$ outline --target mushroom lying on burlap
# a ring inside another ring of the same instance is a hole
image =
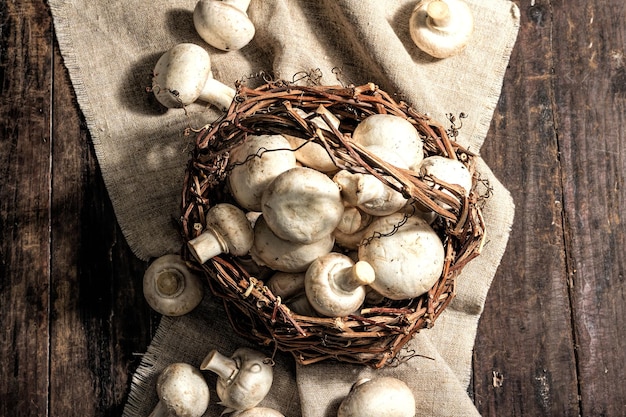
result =
[[[203,297],[203,287],[199,277],[192,272],[181,257],[176,254],[168,254],[155,259],[146,270],[143,279],[143,294],[150,307],[159,313],[168,316],[178,316],[186,314],[193,310],[201,301]]]
[[[198,369],[186,363],[179,362],[168,365],[161,373],[157,379],[156,388],[159,400],[149,417],[201,417],[209,406],[210,394],[209,388],[203,376]]]
[[[229,107],[235,95],[234,89],[213,78],[209,53],[201,47],[191,43],[181,43],[173,47],[162,55],[157,62],[153,71],[152,90],[158,101],[167,108],[177,108],[186,106],[198,100],[209,103],[224,111]]]
[[[429,290],[437,281],[442,273],[445,253],[442,241],[437,234],[424,219],[418,216],[412,216],[402,213],[397,213],[375,219],[366,230],[365,236],[358,250],[359,259],[370,263],[375,272],[376,279],[370,286],[379,293],[392,300],[408,299],[420,296]]]
[[[235,256],[242,256],[246,255],[252,246],[254,237],[252,228],[245,213],[240,209],[233,205],[226,203],[219,203],[209,209],[206,215],[206,220],[205,231],[195,238],[188,241],[188,247],[195,258],[202,264],[206,262],[210,259],[222,253],[229,253]]]
[[[195,29],[202,39],[215,48],[225,51],[231,51],[241,49],[251,41],[255,34],[255,27],[246,12],[249,6],[250,0],[199,0],[196,4],[193,14],[193,20]]]
[[[414,43],[423,51],[436,58],[447,58],[460,53],[467,45],[473,31],[473,17],[470,9],[465,1],[461,0],[420,0],[414,9],[409,20],[410,35]]]
[[[414,417],[416,412],[416,404],[414,395],[405,382],[393,377],[379,377],[371,379],[363,379],[356,382],[352,387],[349,393],[342,402],[338,410],[337,417]]]
[[[267,357],[260,352],[247,348],[238,348],[230,358],[213,349],[205,358],[199,369],[212,371],[218,375],[216,390],[221,404],[231,410],[246,410],[257,406],[265,397],[271,388],[273,380],[273,370]]]

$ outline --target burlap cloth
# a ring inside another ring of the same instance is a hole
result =
[[[413,104],[416,109],[444,122],[447,114],[466,113],[458,141],[477,153],[487,133],[519,25],[519,9],[508,0],[468,0],[475,17],[475,31],[470,45],[461,55],[443,60],[434,60],[418,50],[409,38],[408,21],[416,0],[252,0],[248,13],[258,29],[253,42],[240,51],[226,53],[211,49],[194,32],[191,13],[196,0],[138,1],[96,0],[89,1],[49,0],[59,44],[89,130],[106,185],[119,223],[135,255],[144,260],[180,250],[181,244],[176,223],[180,216],[179,205],[183,176],[193,137],[183,135],[186,127],[198,127],[218,118],[220,112],[203,105],[192,105],[186,110],[164,110],[145,89],[150,85],[152,68],[161,54],[177,43],[192,42],[205,46],[212,54],[214,76],[228,85],[246,77],[251,85],[262,83],[258,74],[265,71],[289,80],[306,74],[320,84],[362,84],[370,81]],[[488,238],[482,256],[471,262],[458,279],[457,298],[431,329],[420,332],[405,352],[411,359],[374,373],[397,375],[413,388],[417,402],[418,416],[470,416],[479,414],[467,392],[471,369],[471,357],[477,324],[491,281],[505,249],[514,212],[511,196],[480,159],[480,173],[494,189],[484,209]],[[206,353],[216,347],[225,355],[248,342],[232,334],[218,304],[207,295],[202,305],[190,315],[179,318],[163,318],[135,376],[125,411],[125,416],[146,416],[157,401],[154,389],[156,377],[166,364],[179,360],[198,365]],[[275,407],[287,416],[319,417],[335,415],[337,405],[358,377],[374,372],[366,368],[326,363],[304,367],[296,366],[288,355],[277,353],[275,382],[264,404]],[[213,389],[211,405],[206,415],[218,416],[222,410]],[[210,385],[214,386],[214,376],[206,375]]]

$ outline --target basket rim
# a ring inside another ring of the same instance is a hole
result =
[[[424,179],[393,166],[350,140],[350,128],[368,115],[380,113],[395,114],[408,120],[415,126],[426,145],[425,152],[460,160],[475,174],[475,155],[454,141],[456,126],[451,118],[452,128],[448,130],[439,122],[417,111],[403,101],[396,102],[393,97],[372,83],[356,86],[302,86],[282,81],[272,81],[252,89],[238,82],[236,95],[227,112],[215,122],[197,131],[196,143],[186,169],[182,195],[181,230],[185,243],[199,235],[205,227],[204,217],[210,206],[229,199],[223,188],[228,172],[228,153],[250,135],[271,131],[279,134],[284,131],[311,138],[325,145],[328,152],[335,152],[336,161],[349,169],[373,174],[395,188],[413,201],[435,212],[442,227],[440,233],[446,249],[446,262],[439,280],[425,295],[401,302],[387,302],[381,306],[369,306],[350,316],[320,318],[296,314],[265,285],[264,279],[248,271],[241,257],[222,254],[201,265],[190,254],[185,244],[181,253],[191,266],[205,275],[213,294],[221,298],[232,327],[237,333],[262,345],[274,345],[275,349],[292,353],[297,362],[305,365],[329,359],[366,365],[377,368],[397,363],[402,348],[420,330],[431,327],[455,296],[455,280],[462,269],[481,252],[485,239],[485,225],[479,203],[485,196],[476,190],[480,180],[473,174],[473,189],[467,197],[459,187],[438,181],[426,183]],[[331,133],[323,132],[293,109],[299,108],[325,118],[324,109],[339,117],[346,123],[348,132],[333,127]]]

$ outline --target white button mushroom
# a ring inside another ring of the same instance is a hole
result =
[[[330,235],[340,222],[344,207],[339,188],[330,178],[318,171],[304,167],[295,167],[278,175],[267,188],[262,197],[262,209],[263,217],[272,231],[282,239],[299,243],[311,243]]]
[[[467,4],[462,0],[421,0],[416,6],[411,15],[409,22],[410,35],[415,44],[422,50],[435,58],[446,58],[460,53],[466,46],[473,31],[473,16]]]
[[[268,226],[262,215],[257,221],[254,228],[254,243],[250,251],[250,254],[257,264],[266,266],[277,271],[290,272],[300,272],[305,271],[311,263],[318,257],[331,251],[334,244],[334,240],[333,235],[329,234],[318,240],[308,244],[304,244],[287,241],[276,236]]]
[[[278,271],[269,278],[266,285],[272,292],[275,296],[279,296],[284,301],[290,300],[292,298],[304,293],[305,272],[295,273],[290,273]]]
[[[427,184],[435,185],[432,180],[434,178],[450,185],[457,185],[463,188],[465,197],[469,195],[473,185],[471,172],[468,169],[461,161],[442,156],[436,155],[425,158],[419,166],[419,173]]]
[[[193,20],[195,28],[200,37],[213,47],[225,51],[239,50],[248,44],[254,36],[255,32],[255,28],[252,22],[248,17],[246,12],[249,6],[250,0],[199,0],[196,4],[193,14]]]
[[[351,205],[356,206],[364,212],[374,216],[385,216],[396,212],[407,204],[407,199],[399,192],[384,183],[373,175],[361,173],[352,173],[346,170],[341,170],[333,177],[333,181],[338,185],[341,190],[341,195],[344,200]]]
[[[253,243],[254,236],[252,227],[245,213],[240,209],[233,205],[226,203],[219,203],[209,209],[206,216],[206,230],[201,234],[188,242],[188,247],[195,258],[202,264],[214,257],[222,253],[229,253],[235,256],[243,256],[247,254]]]
[[[203,376],[198,369],[186,363],[181,362],[168,365],[161,373],[157,379],[156,388],[159,399],[159,402],[150,415],[150,417],[198,417],[202,416],[208,407],[210,396],[209,388]]]
[[[400,213],[396,213],[388,216],[375,219],[366,230],[365,236],[358,250],[359,259],[369,262],[375,271],[376,279],[371,285],[377,292],[390,299],[397,300],[414,298],[423,294],[429,290],[439,278],[443,269],[445,253],[442,241],[436,233],[425,220],[418,216],[410,216]]]
[[[316,258],[307,269],[305,279],[305,289],[308,300],[315,310],[322,315],[332,317],[341,317],[355,312],[363,303],[366,293],[365,285],[371,285],[375,278],[374,270],[367,262],[361,261],[354,263],[352,259],[345,255],[334,252]]]
[[[235,95],[234,89],[214,79],[212,75],[210,58],[208,52],[201,47],[191,43],[183,43],[175,46],[163,54],[157,62],[153,71],[152,90],[158,101],[166,107],[171,108],[183,107],[198,100],[212,104],[223,111],[229,107]]]
[[[388,114],[375,114],[367,117],[360,122],[355,129],[352,135],[352,139],[356,142],[366,147],[374,145],[389,149],[394,152],[404,160],[407,167],[412,169],[418,165],[424,157],[423,150],[423,143],[415,127],[407,120],[399,116]]]
[[[169,254],[160,257],[153,261],[144,273],[143,282],[143,291],[145,299],[152,309],[166,316],[178,316],[186,314],[194,309],[201,301],[203,297],[203,287],[199,277],[192,273],[180,256],[175,254]]]
[[[262,401],[270,390],[273,380],[273,370],[264,354],[255,350],[247,348],[238,348],[230,358],[220,353],[216,350],[212,350],[205,358],[199,369],[212,371],[218,375],[216,390],[222,405],[232,410],[246,410],[254,407]]]
[[[282,135],[250,135],[241,146],[232,151],[229,164],[232,168],[228,178],[228,182],[231,193],[237,202],[247,210],[261,212],[261,199],[264,191],[279,174],[296,166],[295,156],[288,141]]]
[[[394,377],[378,377],[371,379],[363,379],[354,384],[349,393],[342,402],[338,410],[337,417],[414,417],[416,412],[416,404],[414,395],[406,383]]]

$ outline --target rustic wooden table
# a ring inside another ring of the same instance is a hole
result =
[[[626,309],[625,300],[626,238],[626,153],[622,148],[626,130],[626,3],[622,0],[589,1],[515,0],[521,11],[521,28],[487,140],[481,154],[514,197],[517,209],[509,245],[489,294],[477,336],[470,393],[483,416],[626,416]],[[149,342],[158,319],[144,303],[140,281],[146,264],[133,257],[120,232],[72,88],[58,51],[47,3],[37,0],[14,1],[0,0],[0,401],[0,416],[50,415],[120,416],[129,390],[130,378]]]

